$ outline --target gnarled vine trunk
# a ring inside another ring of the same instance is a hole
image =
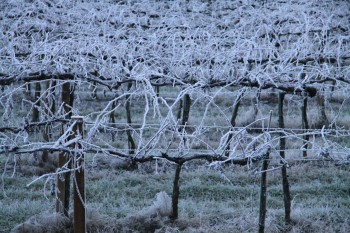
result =
[[[172,201],[172,213],[170,217],[172,220],[176,220],[178,217],[178,206],[180,191],[180,183],[179,185],[180,178],[180,174],[183,163],[179,163],[176,167],[174,179],[173,184]]]

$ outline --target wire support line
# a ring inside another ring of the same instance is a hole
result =
[[[288,136],[297,135],[301,136],[306,134],[311,135],[326,135],[327,137],[338,138],[346,137],[350,136],[350,130],[344,129],[309,129],[287,128],[270,128],[267,132],[267,128],[257,127],[247,127],[213,126],[204,126],[186,125],[186,127],[191,128],[191,132],[186,132],[183,137],[191,137],[197,133],[206,134],[213,132],[210,130],[215,130],[219,132],[225,133],[229,132],[234,133],[237,131],[241,131],[241,133],[247,133],[251,135],[264,132],[271,134],[278,134],[285,133],[288,139]],[[134,131],[149,130],[158,131],[162,125],[158,124],[147,124],[146,126],[142,126],[139,124],[115,124],[115,127],[111,126],[101,125],[97,132],[96,131],[95,136],[99,134],[116,134],[117,138],[119,133],[130,130]],[[163,132],[173,132],[182,125],[171,125],[163,128]],[[86,123],[86,131],[89,131],[94,124],[92,123]],[[30,132],[30,135],[33,136],[37,134],[40,135],[40,132]],[[0,132],[4,131],[8,128],[0,128]]]
[[[192,153],[201,154],[199,153],[208,154],[214,154],[214,152],[217,152],[217,154],[221,154],[223,150],[222,149],[218,150],[202,149],[189,149],[169,148],[166,149],[162,148],[151,148],[147,149],[148,152],[153,151],[159,152],[161,153],[165,151],[171,152],[182,153]],[[285,152],[296,151],[301,152],[303,151],[318,152],[322,151],[322,148],[307,149],[295,148],[292,148],[283,150],[275,149],[274,148],[273,152],[279,152],[283,151]],[[345,148],[349,150],[349,151],[340,151],[339,148],[331,149],[327,148],[329,153],[336,154],[349,154],[350,157],[350,149],[350,148]],[[127,152],[131,151],[130,150],[126,148],[113,148],[113,150]],[[243,151],[233,150],[225,150],[223,151],[230,152],[236,152],[237,154],[244,153]],[[101,151],[111,149],[109,148],[105,148],[101,147]],[[259,151],[248,151],[250,152],[245,152],[245,154],[257,152]]]
[[[121,95],[125,94],[125,91],[112,91],[105,89],[98,89],[97,91],[91,90],[92,91],[86,90],[76,90],[77,95],[78,94],[85,94],[90,95],[98,93],[100,97],[101,96],[105,96],[106,97],[111,94],[116,95]],[[215,88],[212,89],[214,90],[210,91],[205,90],[205,91],[198,93],[194,93],[201,96],[206,95],[210,96],[210,94],[215,94],[215,96],[226,95],[235,95],[239,94],[239,93],[242,88],[230,91],[221,91],[217,93],[216,92]],[[165,86],[162,88],[168,88],[177,89],[179,90],[177,93],[176,91],[172,92],[160,93],[161,95],[156,97],[168,98],[177,97],[181,89],[176,87],[169,86]],[[323,94],[344,94],[344,90],[349,91],[349,88],[347,87],[340,88],[339,86],[334,86],[338,89],[333,91],[331,90],[327,90],[327,89],[320,91]],[[257,94],[259,91],[259,88],[253,87],[250,89],[248,89],[244,91],[244,93],[249,94]],[[264,89],[260,91],[261,94],[277,94],[283,91],[275,91],[267,89]],[[330,89],[334,87],[333,85],[322,85],[322,88],[328,88]],[[137,95],[136,94],[134,90],[132,90],[128,93]],[[156,93],[152,95],[152,91],[148,93],[153,96],[153,95],[156,96]],[[141,93],[137,93],[138,96]],[[236,86],[239,87],[239,85]],[[256,89],[254,90],[251,89]]]
[[[140,129],[154,127],[156,130],[160,127],[164,127],[164,124],[156,123],[150,123],[143,125],[143,127],[141,123],[109,123],[111,122],[105,123],[98,123],[91,121],[85,121],[84,123],[87,127],[91,126],[95,126],[97,123],[102,129],[114,129],[113,127],[120,127],[123,129]],[[236,126],[232,127],[230,124],[226,125],[201,125],[187,124],[185,127],[195,129],[221,129],[238,130],[240,131],[244,129],[251,130],[261,131],[265,131],[268,129],[263,127],[241,126]],[[312,128],[308,129],[298,128],[286,128],[270,127],[268,132],[276,132],[291,131],[307,133],[318,132],[322,131],[326,133],[334,132],[341,133],[350,133],[350,129],[340,129],[332,128],[318,129]],[[40,126],[45,126],[52,123],[65,121],[68,122],[68,120],[57,119],[46,123],[44,122],[36,122],[32,123],[33,127],[40,123]],[[4,131],[8,130],[10,131],[23,129],[23,127],[0,127],[0,131]],[[172,124],[168,124],[167,128],[180,127],[185,125],[180,125],[175,122]]]
[[[249,130],[266,131],[267,129],[268,128],[258,127],[253,127],[237,126],[233,127],[229,125],[195,125],[187,124],[186,127],[195,129],[199,128],[200,129],[222,129],[241,130],[245,129]],[[268,132],[279,131],[277,132],[285,131],[289,131],[310,132],[333,132],[350,133],[350,129],[331,129],[333,128],[327,129],[327,128],[323,130],[321,129],[315,129],[309,128],[311,129],[295,128],[286,128],[270,127]],[[137,127],[141,128],[141,124],[139,123],[105,123],[101,124],[98,124],[102,127],[114,128],[111,126],[121,126],[127,128],[133,127]],[[153,127],[161,127],[165,125],[163,124],[151,123],[146,125],[142,127],[144,128]],[[169,127],[177,127],[184,126],[175,123],[173,124],[169,124]],[[95,123],[90,121],[91,122],[85,122],[86,126],[95,125]]]

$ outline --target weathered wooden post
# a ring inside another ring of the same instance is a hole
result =
[[[35,85],[34,100],[34,104],[32,112],[32,122],[39,122],[40,114],[39,112],[40,104],[41,86],[40,82],[37,82]]]
[[[56,210],[56,212],[61,213],[68,217],[69,215],[69,206],[70,186],[70,175],[71,173],[72,172],[68,171],[63,174],[58,175],[57,184],[58,193],[57,191]],[[68,155],[64,152],[60,152],[59,155],[59,159],[58,166],[61,168],[65,166],[67,162],[68,164],[68,169],[70,169],[71,165],[71,161],[69,160]]]
[[[280,152],[281,162],[283,165],[281,169],[282,175],[283,197],[284,195],[285,216],[285,222],[288,226],[291,222],[291,197],[290,193],[288,177],[287,172],[287,165],[284,159],[285,159],[286,139],[284,133],[280,133]],[[279,124],[279,128],[284,129],[284,121],[283,104],[285,93],[279,93],[278,105],[279,121],[278,119]]]
[[[261,177],[260,196],[260,201],[259,220],[259,233],[264,233],[265,229],[265,222],[267,209],[266,209],[267,189],[267,173],[269,157],[269,151],[267,151],[263,158],[263,162],[261,170]]]
[[[270,145],[265,152],[264,150],[261,155],[259,157],[263,159],[261,171],[261,176],[260,195],[260,199],[259,220],[259,227],[258,232],[260,233],[264,233],[265,231],[265,223],[267,208],[266,209],[267,191],[267,171],[269,163]],[[272,111],[270,111],[269,121],[267,131],[269,131],[270,130],[272,114]]]
[[[128,142],[129,150],[129,154],[135,154],[136,146],[135,140],[134,140],[132,135],[132,131],[133,130],[129,129],[127,131]],[[130,94],[128,94],[125,96],[126,98],[125,108],[126,110],[127,123],[131,128],[132,123],[130,105],[131,105],[130,100]],[[127,90],[129,91],[132,87],[132,82],[129,82],[128,85]]]
[[[308,98],[306,94],[305,95],[303,99],[303,106],[301,107],[302,113],[302,124],[304,131],[303,140],[303,157],[307,157],[307,153],[309,137],[308,133],[309,125],[307,116],[307,112]]]
[[[58,166],[61,168],[65,167],[69,170],[63,174],[59,175],[57,181],[57,185],[58,193],[57,191],[56,211],[63,214],[68,217],[69,213],[69,206],[70,200],[69,202],[70,192],[70,183],[71,171],[70,173],[71,165],[71,159],[69,155],[65,152],[60,152]],[[67,121],[71,117],[72,113],[71,109],[73,105],[74,99],[74,90],[69,82],[65,82],[62,86],[62,92],[61,96],[63,105],[63,113]],[[63,134],[65,130],[65,127],[63,123],[61,129],[61,134]],[[67,140],[71,140],[74,135],[70,135]]]
[[[74,219],[73,217],[74,225],[74,233],[85,233],[86,231],[85,217],[86,213],[85,204],[85,184],[84,180],[85,180],[84,174],[85,170],[84,159],[84,153],[80,153],[74,152],[74,161],[73,165],[74,173]],[[79,116],[72,116],[70,119],[75,120],[75,124],[73,130],[75,137],[83,137],[83,117]],[[81,144],[78,142],[75,143],[75,148],[81,148]]]

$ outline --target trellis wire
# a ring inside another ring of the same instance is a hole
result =
[[[188,124],[187,127],[203,128],[216,129],[228,129],[241,130],[245,129],[252,130],[262,130],[260,131],[266,130],[266,128],[258,127],[254,127],[234,126],[234,127],[227,125],[194,125]],[[316,132],[320,131],[321,133],[322,129],[314,129],[290,128],[286,128],[270,127],[268,132],[279,131],[299,131],[306,132],[304,131],[311,132],[316,131]],[[105,125],[101,124],[102,127],[106,127],[111,128],[110,125],[121,126],[123,126],[134,129],[136,130],[137,129],[131,127],[141,126],[140,125],[139,123],[105,123]],[[327,128],[323,131],[330,132],[343,132],[350,133],[350,128],[349,130],[345,129],[331,129],[333,128],[327,129]],[[162,124],[150,123],[144,127],[142,128],[153,127],[158,127],[163,126]],[[86,122],[87,127],[89,125],[93,125],[96,123],[92,122]]]

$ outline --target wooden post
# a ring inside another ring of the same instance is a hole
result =
[[[71,160],[70,155],[64,152],[60,152],[58,165],[61,168],[67,165],[68,171],[58,177],[57,182],[57,189],[58,189],[56,205],[56,212],[61,213],[68,217],[69,213],[70,193],[70,181],[71,173],[69,169],[71,169]],[[71,85],[69,82],[65,82],[62,86],[62,93],[61,95],[65,117],[66,119],[70,118],[72,114],[71,109],[73,105],[74,99],[74,93]],[[61,127],[61,134],[63,134],[65,130],[64,124]],[[67,140],[71,140],[74,135],[70,135]]]
[[[181,131],[186,131],[187,125],[189,120],[189,116],[191,107],[191,99],[189,94],[185,94],[183,98],[182,114],[181,123],[181,124],[178,130],[181,134],[183,132]],[[186,138],[184,134],[182,139],[184,144],[186,143]]]
[[[325,97],[323,93],[322,95],[319,91],[319,95],[316,96],[316,100],[318,105],[319,111],[319,116],[320,118],[317,126],[318,128],[322,128],[323,126],[328,127],[329,122],[326,114]]]
[[[177,120],[180,120],[181,118],[182,109],[183,105],[183,99],[180,99],[179,104],[179,105],[177,113]]]
[[[136,146],[135,140],[133,139],[132,135],[132,131],[133,130],[129,129],[127,131],[128,142],[129,150],[129,154],[135,154]],[[127,94],[126,97],[126,102],[125,107],[126,111],[127,123],[129,126],[129,128],[132,128],[131,124],[132,124],[131,114],[130,105],[130,94]],[[130,90],[132,86],[132,82],[129,82],[128,85],[128,91]]]
[[[307,153],[309,137],[308,132],[309,126],[308,122],[307,113],[308,97],[306,95],[303,100],[302,113],[302,123],[305,135],[303,137],[303,143],[304,143],[302,147],[303,147],[303,157],[307,157]]]
[[[261,179],[260,196],[260,200],[259,219],[259,233],[264,233],[265,229],[265,223],[267,208],[266,209],[267,191],[267,172],[269,161],[270,148],[269,147],[265,153],[264,151],[263,157],[263,161],[261,171]],[[267,132],[268,131],[270,130],[272,114],[271,110],[270,113]]]
[[[74,156],[74,214],[74,219],[73,217],[74,225],[74,233],[86,233],[85,215],[86,211],[85,206],[85,196],[84,169],[84,153],[75,153]],[[83,137],[83,117],[79,116],[72,116],[71,120],[75,120],[75,124],[73,128],[74,135]],[[81,145],[77,142],[74,148],[81,148]]]
[[[259,233],[264,233],[265,229],[265,223],[267,208],[266,210],[266,205],[267,193],[266,195],[267,189],[267,173],[269,156],[269,150],[264,156],[263,164],[262,165],[261,178],[260,197],[260,201],[259,220]]]
[[[156,95],[159,99],[160,93],[160,86],[157,86],[155,87]]]
[[[284,160],[285,159],[286,139],[284,136],[284,133],[280,133],[280,150],[281,162],[283,165],[281,170],[282,174],[282,182],[284,199],[285,215],[285,222],[288,226],[291,222],[291,198],[289,184],[286,164]],[[285,127],[284,124],[283,103],[285,95],[285,93],[279,93],[278,105],[279,121],[279,128],[283,129]]]
[[[70,176],[71,172],[70,171],[60,175],[59,176],[57,180],[57,188],[58,190],[56,204],[56,212],[61,213],[63,213],[67,218],[69,215],[69,204],[70,184]],[[70,162],[68,157],[70,156],[65,153],[66,152],[60,152],[59,155],[58,167],[64,167],[67,162],[69,163],[68,168],[69,170],[70,168]]]
[[[37,82],[35,85],[34,100],[34,104],[32,112],[32,122],[39,122],[40,114],[39,112],[40,104],[41,86],[40,82]]]
[[[183,104],[182,121],[181,123],[184,128],[187,123],[188,123],[190,110],[191,104],[191,99],[189,94],[185,94],[184,97]]]

